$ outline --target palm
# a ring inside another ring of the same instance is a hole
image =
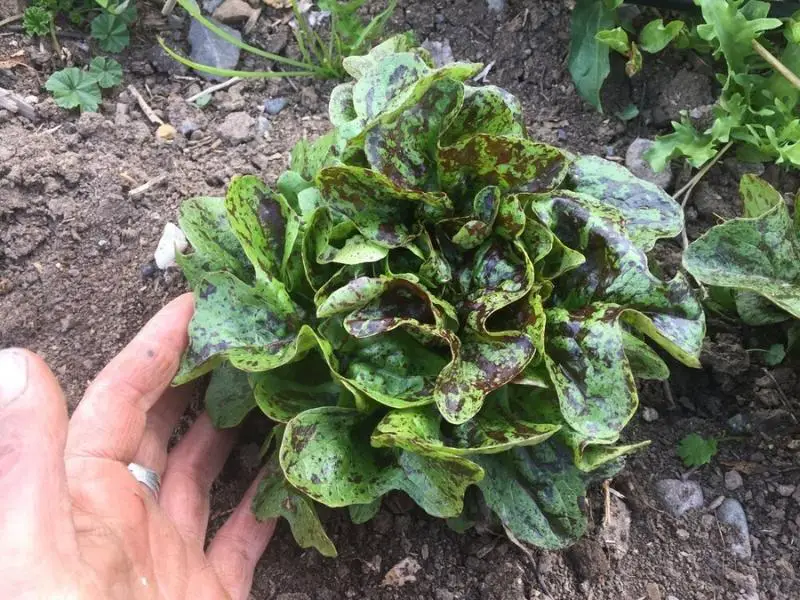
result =
[[[9,440],[10,453],[0,447],[0,524],[5,532],[0,543],[1,555],[11,557],[0,566],[0,597],[158,598],[195,600],[248,597],[254,566],[270,538],[275,523],[258,523],[249,509],[255,485],[205,550],[210,487],[221,469],[235,439],[235,432],[214,430],[207,416],[202,415],[172,452],[167,456],[168,437],[189,402],[186,390],[168,388],[185,343],[186,326],[191,315],[191,301],[185,296],[167,306],[93,382],[68,425],[62,392],[49,370],[35,355],[18,351],[0,352],[0,440]],[[129,461],[145,465],[163,476],[159,501],[126,470]],[[25,384],[12,389],[20,378],[3,374],[24,370]]]

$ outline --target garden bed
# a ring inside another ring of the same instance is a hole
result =
[[[628,440],[652,439],[652,445],[629,458],[626,468],[610,485],[625,498],[594,488],[585,508],[590,516],[590,535],[567,552],[534,554],[535,564],[497,532],[457,534],[396,495],[368,525],[356,526],[342,512],[327,511],[321,516],[340,553],[334,560],[298,548],[282,523],[254,578],[253,598],[296,600],[425,598],[520,600],[530,598],[658,599],[757,598],[774,600],[800,597],[800,427],[800,381],[791,362],[768,368],[758,350],[785,339],[780,327],[750,328],[711,317],[701,372],[671,364],[670,394],[660,383],[646,383],[640,390],[642,407],[625,434]],[[37,123],[0,110],[0,346],[24,345],[43,355],[59,377],[73,406],[87,383],[161,305],[186,289],[179,270],[160,271],[151,260],[164,224],[175,220],[178,203],[192,195],[221,195],[234,174],[257,174],[270,184],[286,166],[294,142],[327,130],[326,100],[333,83],[308,80],[245,81],[218,94],[201,110],[183,100],[209,84],[167,59],[154,42],[157,32],[184,49],[187,24],[179,12],[165,19],[154,6],[142,5],[131,48],[121,55],[125,83],[106,97],[98,114],[77,115],[57,108],[40,87],[56,66],[48,46],[0,28],[0,60],[15,56],[29,65],[0,70],[0,87],[37,99]],[[570,11],[560,0],[512,1],[495,13],[481,0],[401,2],[389,29],[415,32],[419,40],[448,41],[456,58],[495,64],[486,79],[520,97],[530,133],[535,138],[576,151],[623,161],[633,139],[654,137],[680,109],[700,108],[713,102],[711,70],[688,55],[670,54],[646,62],[644,72],[630,81],[621,77],[607,85],[604,116],[578,98],[566,68]],[[711,170],[696,191],[686,214],[690,240],[718,221],[741,213],[736,186],[747,166],[726,158]],[[212,527],[220,524],[258,468],[258,438],[247,434],[260,428],[254,418],[215,489]],[[682,478],[701,484],[704,506],[677,518],[667,513],[656,489],[658,480]],[[712,463],[689,474],[675,452],[679,439],[692,432],[726,438]],[[715,500],[722,495],[742,502],[749,526],[750,559],[731,549],[737,535],[715,517]],[[261,46],[283,51],[289,36],[286,12],[266,7],[253,37]],[[127,85],[134,85],[160,117],[178,127],[190,122],[195,130],[170,142],[157,139],[156,128],[141,111]],[[798,189],[798,177],[769,165],[763,176],[791,198]],[[404,559],[420,567],[403,587],[382,584],[389,569]],[[674,270],[680,239],[657,246],[654,258],[667,272]],[[626,123],[610,115],[634,101],[642,115]],[[78,60],[88,52],[83,39],[64,39],[64,45]],[[286,106],[275,115],[264,112],[264,101],[285,98]],[[688,178],[674,165],[680,183]]]

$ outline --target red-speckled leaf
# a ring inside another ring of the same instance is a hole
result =
[[[263,371],[275,368],[301,356],[315,343],[313,331],[302,323],[298,308],[290,301],[286,304],[278,303],[284,292],[276,293],[268,287],[283,286],[276,282],[266,282],[250,287],[227,272],[208,274],[195,293],[195,311],[189,326],[190,343],[184,355],[180,369],[175,378],[174,385],[184,383],[212,370],[226,358],[238,369],[245,371]]]
[[[551,190],[563,180],[567,173],[568,161],[564,153],[557,148],[520,137],[479,134],[461,140],[453,146],[441,148],[439,158],[441,185],[448,192],[480,188],[489,185],[496,185],[505,190],[523,188],[527,191],[536,192]]]
[[[354,504],[370,504],[391,490],[403,490],[422,508],[431,515],[439,517],[451,517],[460,514],[463,508],[463,499],[466,488],[480,480],[484,472],[474,463],[462,457],[433,458],[402,450],[375,448],[370,445],[370,437],[376,423],[375,417],[349,409],[334,407],[324,407],[303,412],[288,423],[280,451],[280,463],[289,482],[296,488],[317,501],[332,507],[348,506]]]
[[[491,85],[480,87],[464,86],[464,97],[462,106],[455,119],[442,136],[441,142],[442,146],[452,145],[463,137],[469,136],[481,133],[525,137],[526,133],[523,121],[521,105],[518,99],[504,89]]]
[[[445,213],[449,208],[449,200],[444,194],[419,192],[398,187],[381,174],[371,170],[354,167],[331,167],[322,170],[317,177],[317,184],[327,206],[334,212],[350,219],[365,238],[388,249],[407,245],[421,232],[417,221],[417,212],[425,206],[438,213]]]

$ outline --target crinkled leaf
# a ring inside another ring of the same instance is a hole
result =
[[[268,462],[266,471],[261,481],[252,506],[256,518],[263,521],[273,518],[281,517],[287,520],[295,540],[301,548],[316,548],[323,556],[336,557],[337,553],[335,546],[326,533],[318,517],[313,501],[291,486],[286,479],[277,460],[273,458]]]
[[[385,110],[393,98],[406,90],[431,70],[417,54],[409,52],[400,52],[391,54],[379,59],[365,71],[355,84],[353,90],[353,107],[357,116],[368,119],[372,119]]]
[[[628,360],[630,368],[636,378],[641,379],[657,380],[664,381],[668,379],[670,374],[668,366],[649,345],[637,337],[627,332],[623,331],[622,341],[625,355]]]
[[[752,174],[744,174],[741,179],[739,189],[743,204],[745,218],[756,218],[760,217],[775,207],[783,202],[781,194],[776,190],[766,181]]]
[[[270,282],[250,287],[229,273],[209,273],[195,291],[195,311],[189,326],[190,343],[183,357],[181,365],[173,384],[185,383],[215,368],[226,357],[235,368],[246,371],[265,371],[287,363],[303,353],[315,343],[313,332],[306,326],[299,326],[297,308],[291,304],[281,305],[273,298],[281,296],[269,288]]]
[[[593,197],[618,209],[624,217],[626,229],[631,239],[644,251],[651,251],[657,239],[674,237],[680,233],[683,227],[683,216],[681,208],[669,195],[656,185],[638,178],[624,167],[596,156],[585,155],[577,158],[570,167],[569,176],[576,191]]]
[[[716,226],[690,245],[683,259],[685,268],[697,279],[706,284],[753,292],[764,297],[796,318],[800,318],[800,251],[797,232],[785,203],[781,202],[757,218],[736,218]]]
[[[465,489],[480,480],[484,471],[474,463],[461,457],[431,458],[400,450],[373,448],[370,444],[370,435],[375,423],[374,418],[346,408],[327,407],[305,411],[288,423],[280,453],[280,461],[287,478],[292,485],[315,500],[332,507],[347,506],[353,504],[370,504],[392,489],[404,491],[429,514],[439,517],[454,517],[462,512]]]
[[[453,121],[444,133],[440,141],[442,146],[452,145],[463,137],[484,133],[494,135],[503,135],[525,137],[526,132],[522,116],[522,109],[518,99],[504,89],[490,85],[481,87],[464,86],[464,93],[462,106]]]
[[[213,371],[210,381],[205,394],[205,408],[214,426],[218,428],[228,428],[238,426],[256,405],[252,389],[249,383],[247,373],[239,370],[227,363],[223,363]]]

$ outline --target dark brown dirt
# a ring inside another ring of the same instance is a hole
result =
[[[800,485],[800,465],[800,382],[792,366],[766,369],[758,349],[786,339],[781,328],[752,329],[712,318],[702,372],[675,367],[669,396],[661,385],[644,385],[641,403],[661,413],[653,423],[636,420],[625,434],[631,439],[651,439],[651,446],[630,459],[627,470],[610,484],[624,499],[612,495],[612,522],[604,528],[604,496],[594,489],[589,504],[592,534],[567,553],[535,553],[536,566],[502,536],[490,533],[459,535],[395,497],[370,524],[354,527],[341,512],[328,511],[322,516],[341,556],[333,561],[297,548],[284,524],[258,568],[252,598],[269,600],[333,600],[338,598],[464,600],[520,600],[532,598],[615,600],[793,599],[800,597]],[[325,100],[330,82],[247,81],[217,96],[209,106],[190,115],[202,128],[188,139],[179,134],[173,143],[162,143],[127,91],[115,90],[97,115],[78,116],[56,108],[40,87],[56,65],[51,53],[21,37],[0,31],[0,59],[22,52],[33,68],[0,69],[0,86],[39,98],[40,121],[34,124],[0,110],[0,346],[23,345],[42,353],[56,372],[74,405],[89,380],[166,300],[186,289],[178,271],[157,271],[151,258],[165,221],[174,221],[180,200],[196,194],[223,194],[227,180],[236,173],[257,173],[270,183],[287,164],[290,149],[298,139],[325,131]],[[634,101],[642,107],[642,117],[626,123],[594,111],[577,97],[566,69],[569,13],[560,0],[510,1],[503,15],[489,13],[483,0],[436,0],[424,3],[402,2],[391,26],[396,30],[414,29],[420,41],[449,39],[456,57],[495,63],[488,79],[522,98],[531,135],[576,151],[619,157],[636,136],[650,137],[679,102],[689,109],[707,104],[711,78],[701,65],[682,57],[648,58],[644,74],[631,81],[616,78],[605,94],[610,111]],[[175,122],[188,107],[180,100],[206,83],[193,80],[154,51],[154,31],[165,33],[180,48],[185,26],[144,6],[132,49],[122,56],[126,84],[134,84],[162,116]],[[701,482],[708,506],[719,495],[737,497],[746,508],[753,545],[752,560],[736,559],[728,550],[729,534],[706,509],[675,520],[664,513],[652,490],[657,479],[682,476]],[[732,157],[713,169],[687,210],[690,238],[739,209],[734,186],[744,167]],[[215,490],[212,529],[218,526],[257,470],[257,438],[246,433]],[[287,109],[269,119],[269,135],[238,145],[218,141],[217,128],[230,112],[243,111],[258,118],[264,99],[279,96],[289,99]],[[711,465],[687,474],[675,453],[677,441],[690,431],[726,437]],[[267,8],[255,40],[276,50],[284,47],[288,31],[278,21],[287,14]],[[385,573],[409,556],[421,565],[414,582],[399,588],[381,586]],[[797,178],[770,167],[764,175],[789,194],[797,190]],[[678,243],[667,243],[656,254],[667,272],[675,269]],[[727,492],[722,475],[734,468],[743,476],[743,487]],[[130,189],[163,175],[164,182],[132,199]],[[695,93],[669,94],[677,79],[692,82]],[[82,41],[64,41],[77,61],[87,55]],[[730,433],[727,423],[732,416],[750,425],[743,433]]]

